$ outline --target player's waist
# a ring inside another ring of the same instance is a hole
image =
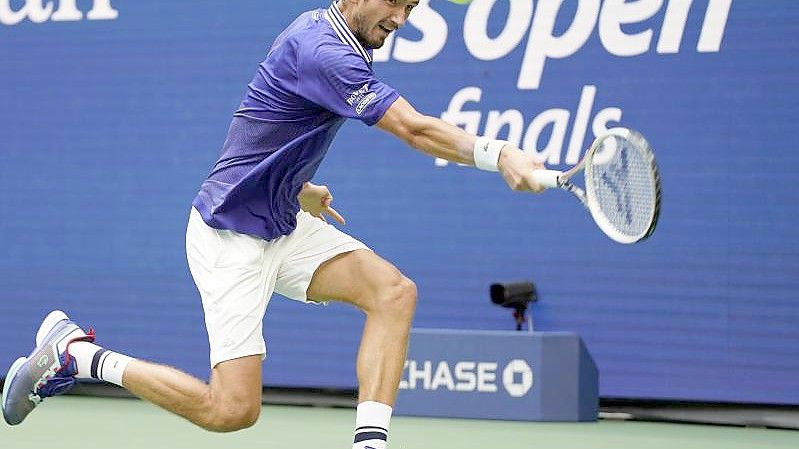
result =
[[[219,229],[224,229],[257,236],[269,240],[288,234],[293,231],[296,226],[296,215],[299,210],[299,205],[296,200],[285,200],[277,202],[267,194],[259,197],[242,198],[249,196],[229,185],[212,180],[206,180],[191,204],[199,211],[207,225]]]

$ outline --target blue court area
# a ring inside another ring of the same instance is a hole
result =
[[[131,399],[68,396],[49,399],[18,427],[3,426],[0,435],[3,449],[40,449],[46,447],[93,449],[163,448],[182,449],[224,448],[229,449],[261,448],[276,449],[329,449],[350,447],[355,410],[343,408],[264,405],[259,422],[251,429],[231,434],[215,434],[204,431],[143,401]],[[390,445],[393,449],[455,448],[460,449],[565,449],[570,448],[625,449],[742,449],[746,448],[793,449],[799,447],[799,431],[753,428],[605,420],[594,423],[528,423],[496,421],[397,417],[392,422]]]

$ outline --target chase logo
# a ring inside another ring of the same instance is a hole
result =
[[[27,19],[34,23],[42,23],[48,21],[79,21],[84,19],[84,13],[76,7],[77,0],[24,0],[20,1],[0,0],[0,24],[10,26],[16,25]],[[86,20],[113,20],[118,18],[119,13],[111,5],[111,0],[93,0],[91,9],[86,14]]]
[[[473,393],[498,393],[497,378],[499,365],[493,362],[458,361],[451,365],[446,361],[435,362],[428,360],[421,361],[409,360],[405,364],[405,369],[399,386],[400,390],[424,390],[429,391],[446,390],[452,392]],[[519,359],[513,359],[502,369],[502,385],[509,396],[513,398],[520,398],[526,396],[530,391],[534,383],[533,370],[525,360]]]
[[[503,372],[503,386],[510,396],[516,398],[525,396],[529,392],[533,385],[533,372],[531,368],[525,360],[515,359],[510,362],[505,368]]]

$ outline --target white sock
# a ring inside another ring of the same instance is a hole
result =
[[[355,437],[352,449],[386,449],[390,420],[393,409],[388,405],[372,401],[366,401],[359,404],[357,408]]]
[[[110,351],[92,343],[85,341],[75,341],[69,345],[69,353],[75,360],[78,372],[75,377],[81,379],[97,379],[112,383],[123,387],[122,380],[125,369],[132,358],[125,355]],[[71,334],[61,342],[58,346],[59,353],[63,353],[66,349],[67,344],[73,337]],[[83,334],[81,330],[77,330],[73,333],[76,338]]]

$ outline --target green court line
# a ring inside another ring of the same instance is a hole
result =
[[[350,449],[355,410],[265,405],[259,422],[253,428],[230,434],[215,434],[204,431],[143,401],[128,399],[115,399],[68,396],[48,399],[28,417],[22,425],[14,427],[0,425],[0,449],[40,449],[48,447],[63,449],[205,449]],[[597,423],[532,423],[397,417],[392,421],[390,449],[565,449],[578,448],[601,449],[737,449],[742,448],[799,449],[799,431],[682,424],[631,422],[604,420]]]

